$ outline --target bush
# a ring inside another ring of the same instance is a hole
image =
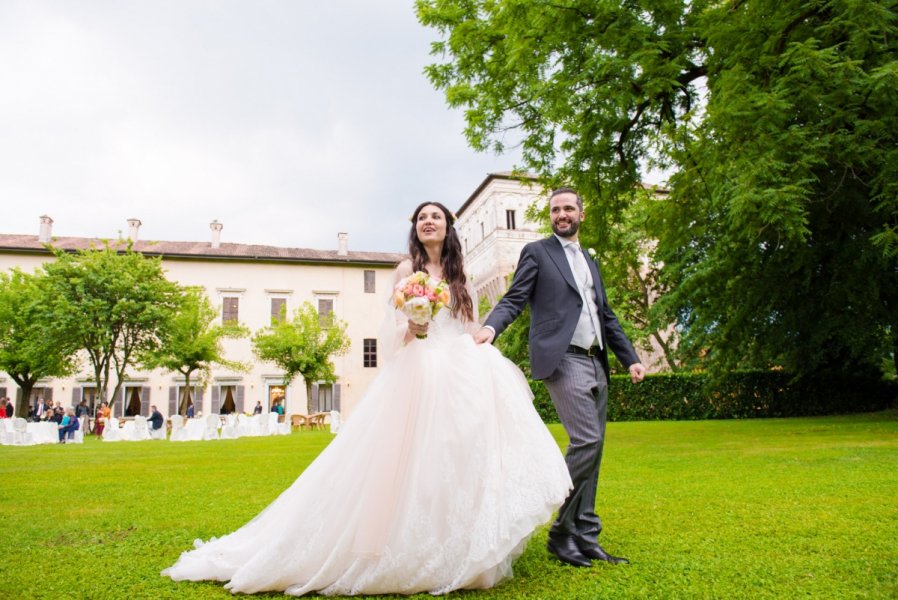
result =
[[[612,421],[727,419],[808,416],[879,411],[893,406],[898,395],[898,383],[872,377],[849,374],[834,374],[828,377],[794,381],[791,375],[783,372],[765,371],[732,372],[721,378],[714,379],[704,373],[669,373],[648,375],[640,385],[632,385],[626,375],[612,375],[608,403],[608,419]],[[558,422],[558,417],[545,386],[539,381],[530,381],[535,396],[534,405],[544,422]]]

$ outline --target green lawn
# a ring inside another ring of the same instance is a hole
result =
[[[608,550],[630,557],[632,565],[575,569],[550,560],[544,548],[546,529],[539,530],[516,565],[516,577],[487,592],[456,592],[450,597],[559,599],[634,598],[898,598],[898,412],[869,415],[800,419],[690,422],[626,422],[609,424],[598,503],[606,528],[601,539]],[[3,516],[0,543],[0,598],[229,598],[218,583],[174,583],[158,574],[196,539],[228,533],[252,517],[288,485],[332,438],[325,431],[280,437],[182,443],[152,442],[106,444],[90,438],[84,445],[0,447],[0,499]],[[567,443],[560,425],[550,427],[561,445]]]

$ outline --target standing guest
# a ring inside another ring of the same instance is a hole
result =
[[[75,414],[77,418],[81,418],[83,416],[89,416],[89,408],[86,400],[82,399],[75,409]]]
[[[107,402],[103,401],[97,409],[96,414],[94,432],[97,436],[101,436],[111,413]]]
[[[187,408],[186,414],[187,418],[193,418],[195,409],[194,410],[194,405],[192,402]]]
[[[261,401],[257,401],[257,403],[253,411],[253,415],[257,415],[262,414],[263,407],[262,406]]]
[[[80,426],[79,420],[76,418],[74,410],[68,407],[65,411],[61,421],[58,427],[59,433],[59,442],[64,444],[67,437],[70,440],[74,438],[74,432],[78,430]]]
[[[4,398],[0,398],[0,419],[4,419],[7,418],[7,414],[6,410],[7,404],[7,400],[4,396]]]
[[[577,567],[589,567],[593,559],[613,564],[628,563],[627,559],[610,555],[597,542],[603,525],[595,510],[597,483],[602,456],[606,425],[609,368],[608,353],[609,348],[629,372],[633,383],[641,382],[646,372],[608,302],[597,264],[579,247],[578,230],[585,216],[581,197],[570,187],[553,191],[549,200],[549,214],[554,235],[528,244],[522,250],[511,286],[492,311],[475,338],[478,343],[490,343],[512,323],[529,303],[531,311],[529,346],[533,379],[543,379],[570,441],[565,458],[574,486],[550,531],[547,548],[560,561]]]
[[[5,409],[5,414],[6,418],[13,418],[14,414],[14,407],[12,402],[9,398],[5,398],[6,402]]]

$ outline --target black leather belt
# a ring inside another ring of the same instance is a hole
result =
[[[590,357],[595,357],[599,355],[600,350],[598,346],[594,346],[588,349],[583,348],[575,345],[569,345],[566,352],[578,354]]]

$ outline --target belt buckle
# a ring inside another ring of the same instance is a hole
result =
[[[598,346],[593,346],[587,349],[586,350],[586,355],[589,357],[597,357],[599,353],[599,351]]]

